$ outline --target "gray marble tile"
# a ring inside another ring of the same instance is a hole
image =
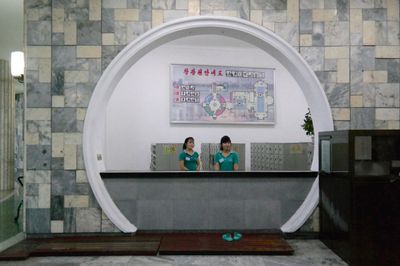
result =
[[[114,37],[114,43],[118,45],[125,45],[128,43],[127,36],[128,33],[127,26],[128,23],[124,21],[118,21],[114,23],[114,28],[115,32]]]
[[[25,186],[25,194],[28,196],[38,196],[39,194],[39,184],[33,183],[26,183]]]
[[[89,83],[78,83],[76,84],[66,84],[64,85],[65,107],[87,107],[89,103],[92,93],[94,85]]]
[[[64,197],[62,196],[51,196],[50,210],[50,214],[51,220],[64,220]]]
[[[85,169],[83,153],[83,148],[81,144],[77,145],[77,167],[78,171],[80,168],[81,170]],[[83,133],[83,122],[85,121],[77,121],[77,132],[79,133]]]
[[[52,70],[52,76],[51,78],[52,80],[51,95],[64,95],[64,68],[57,68],[53,67]]]
[[[88,197],[89,195],[89,208],[100,208],[100,206],[97,201],[94,194],[93,193],[92,188],[91,190],[89,186]]]
[[[82,22],[78,22],[77,25],[77,44],[80,45],[101,45],[102,41],[101,30],[101,22],[99,21],[86,21]]]
[[[312,25],[312,45],[315,46],[324,46],[325,41],[324,32],[324,22],[313,22]]]
[[[302,0],[298,1],[300,2],[300,9],[313,9],[313,1],[315,0]]]
[[[259,9],[264,10],[268,9],[275,10],[286,10],[287,8],[287,0],[250,0],[250,5],[251,9]]]
[[[139,4],[139,20],[142,22],[151,22],[152,18],[152,1],[150,0],[141,0]]]
[[[386,21],[387,19],[387,9],[385,8],[366,8],[362,9],[362,19],[365,21]]]
[[[52,170],[52,175],[51,185],[52,192],[51,190],[52,195],[56,196],[71,195],[88,195],[89,187],[88,183],[76,183],[76,172],[74,171]]]
[[[101,29],[103,33],[113,33],[114,31],[114,9],[108,8],[103,8],[102,10],[102,14]]]
[[[26,151],[27,157],[26,155],[27,160],[26,165],[27,169],[39,170],[43,170],[50,169],[51,157],[51,146],[49,145],[26,145]]]
[[[27,101],[27,107],[31,108],[32,107],[51,107],[51,94],[50,83],[27,83],[26,85]]]
[[[86,4],[86,6],[77,6],[79,5],[67,6],[65,8],[65,19],[69,21],[78,21],[85,22],[89,20],[89,10],[87,4],[88,4],[88,1],[79,1],[76,3],[81,3]],[[71,3],[73,3],[72,0]]]
[[[152,8],[155,9],[171,10],[175,9],[176,1],[174,0],[153,0],[152,3]]]
[[[349,105],[350,86],[346,83],[340,84],[329,83],[324,85],[324,89],[328,98],[331,107],[348,107]]]
[[[25,74],[24,80],[26,84],[31,83],[38,83],[39,81],[39,74],[37,70],[27,70],[26,69]]]
[[[26,0],[25,2],[25,6],[28,8],[35,8],[39,9],[50,6],[51,4],[51,0]]]
[[[301,9],[299,13],[300,27],[300,33],[303,34],[312,34],[313,32],[312,12],[312,10],[310,9]]]
[[[375,109],[373,108],[351,108],[351,128],[354,129],[372,129],[374,128],[375,114]]]
[[[361,94],[360,91],[361,86],[362,88],[363,80],[363,72],[361,71],[350,71],[350,82],[351,86],[352,94]]]
[[[101,59],[88,59],[89,77],[89,83],[94,84],[98,83],[97,82],[100,78],[102,73],[101,64]],[[94,87],[96,85],[93,85],[93,89]]]
[[[237,10],[239,14],[239,17],[243,19],[249,20],[250,8],[250,6],[249,1],[245,0],[225,0],[224,4],[225,6],[225,10]]]
[[[400,83],[400,59],[391,59],[389,60],[388,61],[388,83]]]
[[[206,13],[202,12],[204,11],[221,10],[225,9],[224,8],[224,0],[202,0],[201,3],[200,7],[201,11],[201,15],[206,15],[206,14],[210,15],[212,15],[206,12]]]
[[[27,132],[32,133],[38,133],[39,135],[39,144],[44,145],[50,145],[51,143],[51,128],[50,126],[51,122],[46,120],[42,121],[29,121],[25,124],[27,124]]]
[[[334,121],[334,129],[337,130],[346,130],[350,129],[350,121]]]
[[[58,33],[52,33],[52,45],[63,45],[64,43],[64,33],[60,33],[56,32]]]
[[[276,214],[281,213],[281,205],[279,201],[275,200],[276,201],[266,200],[244,200],[244,210],[245,228],[257,229],[274,228],[278,228],[284,223],[281,221],[281,217]]]
[[[349,13],[350,1],[346,0],[336,0],[336,4],[338,20],[341,21],[348,21],[349,19]],[[333,1],[327,1],[330,2],[335,2]]]
[[[334,1],[330,0],[324,0],[324,8],[327,9],[337,9],[338,4],[341,4],[336,2],[338,2],[338,0]]]
[[[321,83],[332,83],[336,82],[336,71],[315,71],[315,73],[317,77]]]
[[[351,8],[374,8],[374,1],[376,0],[352,0],[351,3]]]
[[[72,233],[76,232],[76,209],[74,208],[64,208],[64,233]]]
[[[246,186],[246,180],[229,180],[233,182],[227,182],[226,180],[222,180],[218,179],[216,180],[210,179],[208,195],[210,199],[221,200],[226,199],[230,199],[232,200],[240,198],[241,199],[246,198],[249,192]]]
[[[362,33],[352,33],[351,31],[350,36],[350,41],[351,45],[356,45],[360,46],[363,45],[363,38]]]
[[[377,45],[387,45],[388,43],[388,26],[387,21],[377,21],[375,24],[375,30],[376,34],[375,36]]]
[[[183,200],[173,200],[173,228],[176,230],[204,230],[209,228],[209,223],[208,219],[209,215],[209,204],[208,200],[194,199],[182,201]]]
[[[324,53],[324,48],[322,47],[301,47],[300,49],[300,53],[314,71],[321,71],[323,70],[324,62],[324,57],[322,56]]]
[[[127,0],[127,8],[130,8],[139,9],[140,5],[139,6],[140,2],[144,2],[143,1],[139,0]]]
[[[376,101],[376,88],[375,84],[363,84],[362,88],[363,102],[363,106],[366,107],[375,107]]]
[[[124,47],[125,46],[119,46],[115,45],[117,46],[103,46],[102,49],[102,70],[105,70],[108,65],[114,58]]]
[[[63,170],[64,168],[64,158],[62,157],[60,158],[56,157],[52,157],[51,165],[51,169],[56,170]]]
[[[400,88],[399,84],[381,84],[377,86],[376,91],[376,102],[375,106],[378,107],[400,107]]]
[[[128,43],[132,41],[147,31],[151,29],[151,23],[149,22],[132,22],[127,24],[127,36],[126,34],[127,41]]]
[[[51,45],[51,22],[49,21],[30,21],[28,22],[27,23],[27,44],[30,45]]]
[[[337,60],[335,59],[325,59],[324,62],[324,70],[327,71],[337,71]]]
[[[76,58],[76,47],[74,46],[54,46],[54,45],[51,47],[52,51],[52,69],[58,69],[75,70],[75,67],[77,63]]]
[[[296,212],[303,202],[303,200],[291,200],[286,202],[285,201],[285,206],[281,206],[281,214],[280,212],[281,217],[280,218],[282,222],[283,223],[287,222],[288,219]]]
[[[100,232],[101,230],[101,210],[96,208],[77,208],[76,213],[76,232]]]
[[[244,211],[244,201],[240,200],[211,200],[209,204],[209,220],[210,228],[219,229],[240,229],[245,228]]]
[[[173,227],[173,200],[137,200],[137,223],[138,227],[144,230],[148,229],[157,230],[171,230]]]
[[[350,68],[353,72],[354,71],[375,70],[375,49],[374,47],[362,46],[351,46],[350,49],[350,58],[351,56],[350,64]]]
[[[299,46],[299,37],[298,30],[299,26],[298,23],[275,23],[275,33],[277,34],[293,46]]]
[[[281,180],[280,178],[280,189],[281,191],[285,191],[287,193],[280,193],[278,198],[282,200],[282,201],[291,200],[300,200],[305,198],[310,190],[313,182],[313,180],[304,178],[300,179],[296,179],[296,181],[291,180],[290,178],[286,179],[282,178]]]
[[[103,0],[102,2],[102,6],[105,8],[126,8],[127,6],[127,0]]]
[[[41,208],[29,209],[30,208],[26,209],[26,233],[30,234],[43,233],[50,233],[50,209],[43,209]]]
[[[53,108],[52,111],[52,132],[76,132],[76,109],[74,108]]]
[[[341,45],[339,46],[347,45],[350,43],[349,32],[349,22],[347,21],[339,21],[335,22],[325,22],[324,33],[325,40],[324,44],[329,46],[330,45]]]

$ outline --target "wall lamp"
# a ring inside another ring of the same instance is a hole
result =
[[[24,83],[24,69],[25,65],[24,60],[24,53],[20,51],[15,51],[11,53],[11,74],[18,82],[23,83]]]

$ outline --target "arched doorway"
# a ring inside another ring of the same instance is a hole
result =
[[[105,153],[106,111],[108,102],[116,86],[120,80],[129,69],[133,65],[141,58],[154,49],[170,41],[189,36],[210,34],[215,35],[223,35],[244,41],[268,53],[281,63],[292,75],[301,88],[313,115],[315,132],[333,130],[333,123],[330,108],[326,97],[314,73],[302,57],[288,43],[272,32],[257,25],[244,20],[224,17],[208,16],[201,16],[181,19],[167,23],[144,34],[126,47],[117,55],[104,72],[94,91],[86,114],[83,137],[83,147],[85,166],[89,182],[97,200],[109,219],[123,232],[136,232],[136,227],[127,220],[114,203],[107,191],[101,179],[100,174],[105,168],[103,157]],[[316,179],[308,195],[301,206],[295,213],[281,228],[283,232],[292,232],[298,229],[307,219],[318,203],[318,179]],[[314,156],[311,170],[318,170],[318,156]],[[318,154],[317,144],[314,148],[314,154]],[[318,140],[316,135],[316,144]]]

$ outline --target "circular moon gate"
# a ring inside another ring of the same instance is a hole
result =
[[[201,16],[181,19],[164,24],[145,33],[124,48],[111,62],[100,78],[92,95],[87,111],[84,125],[83,138],[83,149],[85,166],[89,183],[98,202],[102,209],[111,221],[123,232],[134,232],[138,229],[122,214],[108,193],[99,173],[105,170],[104,160],[106,143],[106,112],[109,100],[119,81],[132,66],[145,55],[154,49],[168,42],[188,36],[203,35],[223,35],[244,41],[264,51],[273,57],[283,65],[298,83],[304,95],[312,113],[315,132],[315,143],[318,143],[318,132],[333,130],[333,122],[330,107],[325,94],[319,82],[311,68],[293,47],[284,40],[272,32],[258,25],[241,19],[213,16]],[[317,205],[319,200],[318,181],[317,176],[309,193],[300,207],[293,215],[280,229],[284,232],[293,232],[300,228],[311,214]],[[318,145],[314,145],[314,155],[311,170],[318,170]]]

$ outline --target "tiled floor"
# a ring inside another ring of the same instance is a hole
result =
[[[0,265],[6,265],[15,266],[20,265],[67,266],[73,266],[94,265],[98,266],[107,265],[129,265],[152,266],[237,266],[298,266],[322,265],[327,266],[347,265],[321,242],[318,240],[288,240],[289,244],[295,249],[295,254],[291,256],[159,256],[155,257],[151,256],[119,256],[83,257],[34,257],[24,261],[6,261],[0,262]]]

